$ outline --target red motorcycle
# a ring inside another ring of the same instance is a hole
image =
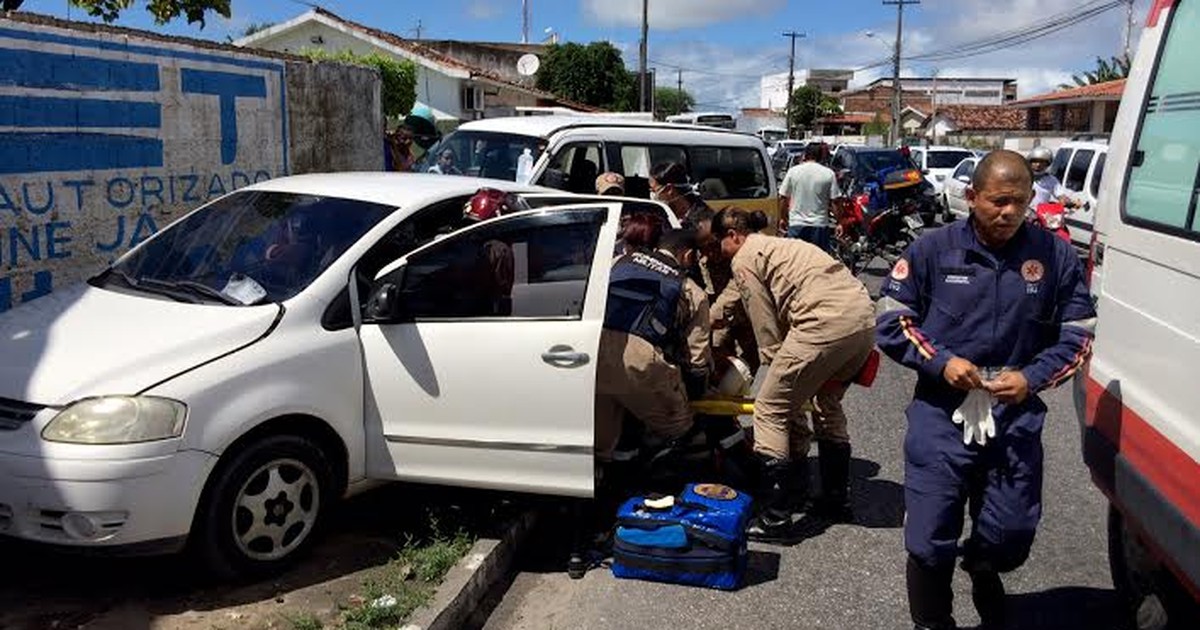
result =
[[[869,266],[876,257],[881,258],[890,269],[906,249],[918,236],[924,228],[924,221],[920,215],[918,206],[912,199],[906,199],[873,213],[869,212],[869,194],[860,194],[844,201],[837,220],[838,229],[834,244],[836,257],[856,276]]]
[[[1061,203],[1040,203],[1036,208],[1035,212],[1031,218],[1032,223],[1055,234],[1066,242],[1071,243],[1070,234],[1065,222],[1065,217],[1067,213],[1066,207]]]

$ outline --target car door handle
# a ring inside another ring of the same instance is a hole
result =
[[[575,351],[572,347],[565,345],[555,345],[541,355],[542,360],[546,363],[556,367],[578,367],[586,364],[590,361],[590,357],[587,353]]]

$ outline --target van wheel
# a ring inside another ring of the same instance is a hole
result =
[[[277,573],[310,548],[332,501],[333,469],[319,446],[304,437],[292,435],[273,435],[253,443],[219,464],[210,481],[197,514],[193,548],[203,563],[215,576],[227,579],[260,576]]]
[[[1122,613],[1128,626],[1137,630],[1166,630],[1170,624],[1164,600],[1158,586],[1162,572],[1134,533],[1129,530],[1120,511],[1110,505],[1108,520],[1108,553],[1112,580],[1122,608]]]

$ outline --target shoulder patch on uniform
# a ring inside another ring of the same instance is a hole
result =
[[[904,258],[900,258],[895,264],[890,274],[893,279],[902,281],[908,278],[910,273],[910,267],[908,261]]]
[[[1030,259],[1023,263],[1021,270],[1021,274],[1026,281],[1031,283],[1038,282],[1044,277],[1045,269],[1043,264],[1039,260]]]

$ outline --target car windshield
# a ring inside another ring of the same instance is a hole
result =
[[[866,151],[858,153],[857,157],[860,164],[872,173],[876,173],[884,169],[901,168],[913,168],[912,162],[897,150],[890,150],[886,151]]]
[[[954,168],[964,159],[974,157],[973,153],[969,151],[940,151],[934,150],[928,152],[926,167],[932,169],[947,169]]]
[[[763,140],[767,142],[777,142],[786,138],[786,132],[781,130],[777,131],[773,130],[765,130],[761,132]]]
[[[126,288],[159,294],[181,301],[245,305],[284,301],[299,293],[366,232],[394,210],[391,206],[327,197],[279,192],[243,191],[226,196],[182,218],[142,246],[129,253],[92,282],[97,285],[120,284]]]
[[[440,172],[444,174],[456,174],[513,181],[516,181],[518,160],[524,149],[529,148],[535,162],[547,143],[536,137],[508,133],[462,130],[458,130],[448,135],[426,153],[413,169],[419,172]],[[453,164],[452,168],[443,167],[448,163]]]

